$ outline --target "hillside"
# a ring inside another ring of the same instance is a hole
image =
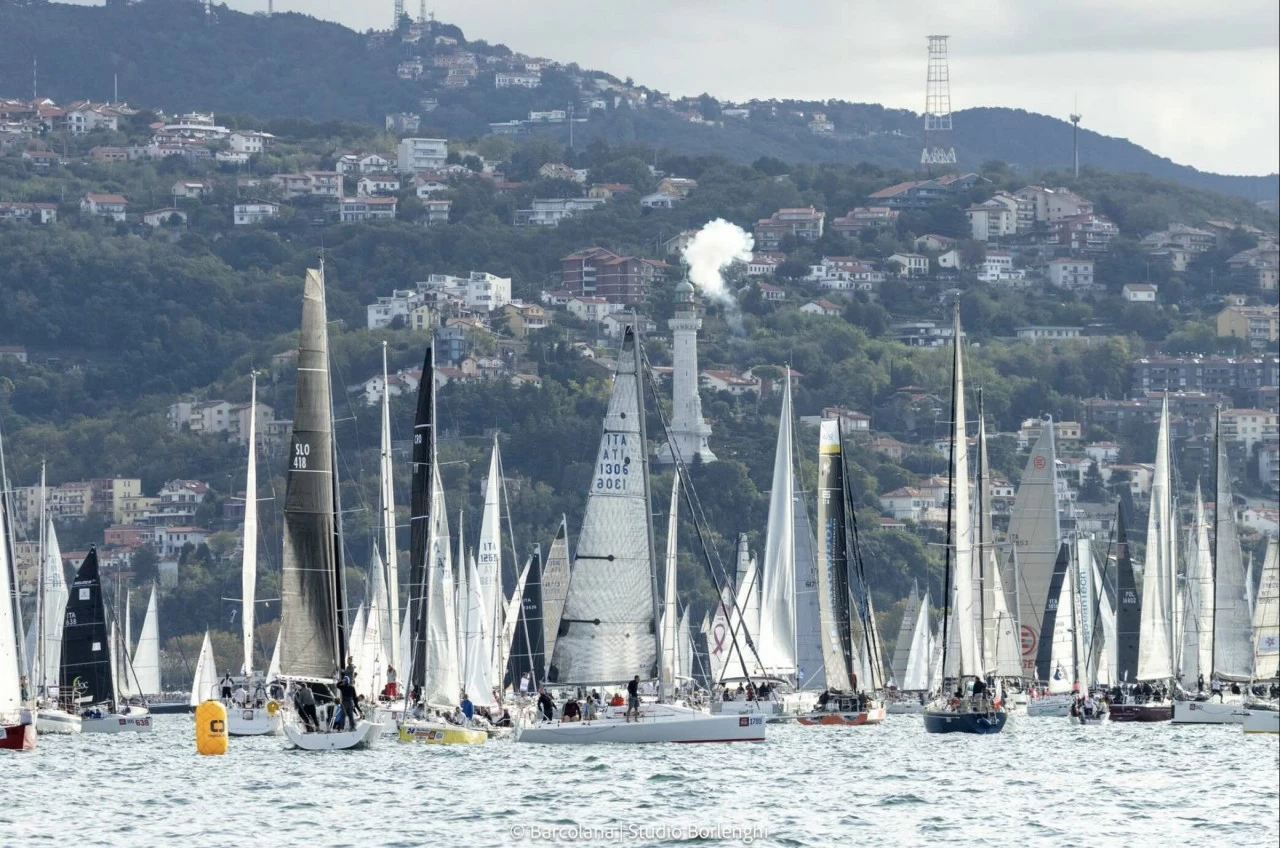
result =
[[[523,118],[529,110],[560,108],[579,94],[568,74],[545,73],[542,87],[534,90],[494,90],[490,77],[460,91],[434,87],[429,79],[413,81],[396,78],[396,64],[415,55],[430,55],[433,46],[392,43],[371,48],[365,35],[299,14],[249,15],[218,7],[215,20],[208,20],[199,4],[185,0],[159,0],[95,7],[15,0],[0,0],[0,95],[23,96],[31,90],[33,57],[39,64],[39,93],[60,100],[109,97],[115,74],[122,99],[143,107],[381,123],[387,112],[416,111],[426,95],[438,99],[439,107],[425,117],[424,130],[461,139],[487,133],[489,122]],[[879,166],[913,169],[919,159],[919,116],[868,103],[786,101],[756,105],[748,119],[724,119],[722,127],[693,124],[667,109],[593,108],[578,137],[642,142],[692,155],[718,153],[746,163],[766,155],[793,162],[871,163]],[[1020,110],[991,107],[956,113],[956,148],[969,168],[991,159],[1006,161],[1026,174],[1064,166],[1070,159],[1070,126],[1061,120]],[[1253,200],[1274,200],[1280,188],[1280,177],[1231,176],[1204,172],[1172,162],[1127,140],[1082,131],[1082,161],[1102,170],[1143,173]],[[835,137],[815,136],[792,112],[823,111],[836,126]],[[466,48],[482,55],[503,54],[507,48],[471,41]],[[569,65],[565,69],[588,80],[605,76]],[[440,26],[439,30],[462,36],[454,27]]]

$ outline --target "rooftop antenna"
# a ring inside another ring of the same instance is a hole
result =
[[[928,40],[928,65],[926,95],[926,105],[924,113],[924,145],[920,162],[924,165],[939,165],[956,164],[955,148],[950,146],[952,123],[949,89],[949,72],[947,47],[948,35],[929,35]]]
[[[1073,126],[1073,167],[1074,177],[1078,180],[1079,174],[1078,135],[1078,127],[1082,117],[1078,110],[1078,96],[1075,96],[1073,106],[1073,111],[1070,115],[1070,120]]]

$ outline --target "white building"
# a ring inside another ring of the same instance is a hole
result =
[[[382,173],[384,174],[369,174],[361,177],[357,183],[357,195],[363,197],[391,195],[400,190],[401,183],[400,178],[396,175]]]
[[[1122,288],[1122,295],[1127,302],[1134,303],[1156,303],[1158,290],[1158,286],[1154,284],[1140,283],[1127,283]]]
[[[984,242],[995,240],[1001,237],[1014,235],[1017,231],[1019,202],[1017,198],[1003,193],[998,193],[983,203],[969,207],[966,212],[971,228],[971,235],[973,239]]]
[[[367,329],[379,329],[388,327],[397,316],[403,317],[407,321],[412,310],[422,303],[422,298],[418,292],[410,290],[394,290],[392,296],[386,297],[379,297],[375,303],[367,306]]]
[[[419,171],[436,169],[445,165],[448,153],[447,139],[415,138],[404,138],[397,147],[397,165],[400,173],[415,173]]]
[[[681,461],[690,463],[696,455],[703,462],[714,462],[717,458],[707,443],[712,430],[703,415],[699,390],[699,375],[697,355],[697,334],[702,322],[697,313],[693,285],[687,279],[681,281],[675,288],[676,312],[668,324],[673,333],[673,370],[672,375],[673,411],[670,428],[670,440],[663,444],[655,460],[661,464],[674,464],[673,445]]]
[[[472,310],[489,312],[500,309],[512,300],[511,294],[512,278],[504,278],[485,272],[472,271],[466,282],[466,299],[467,307]]]
[[[233,131],[228,138],[229,147],[234,152],[253,155],[261,153],[270,147],[275,138],[271,134],[254,131]]]
[[[904,487],[880,496],[880,503],[881,511],[899,520],[911,520],[921,522],[936,505],[935,500],[924,492],[912,487]]]
[[[1016,328],[1017,338],[1034,342],[1047,341],[1056,341],[1079,338],[1081,334],[1081,327],[1049,326],[1026,326]]]
[[[495,88],[501,89],[515,87],[533,89],[540,87],[541,82],[541,75],[534,73],[521,74],[515,73],[500,73],[495,74]]]
[[[1011,254],[1003,251],[988,251],[984,261],[978,266],[976,275],[978,280],[987,283],[1015,283],[1025,279],[1025,271],[1013,268],[1013,260]]]
[[[395,220],[397,200],[393,197],[361,197],[342,199],[339,203],[339,219],[343,222],[360,222],[380,220]]]
[[[236,204],[233,208],[233,223],[237,226],[252,225],[262,223],[279,215],[279,204],[272,202],[259,200]]]
[[[566,305],[566,311],[583,321],[597,323],[603,320],[606,315],[622,309],[622,305],[611,303],[605,298],[601,297],[576,296],[570,299]]]
[[[422,202],[425,218],[425,223],[429,226],[440,224],[448,224],[452,201],[448,199],[427,199]]]
[[[684,199],[683,196],[660,191],[643,196],[640,200],[640,205],[645,208],[670,209]]]
[[[586,198],[535,198],[532,202],[532,209],[516,210],[514,224],[518,226],[558,226],[560,221],[579,212],[592,210],[604,205],[608,201],[604,198]]]
[[[115,221],[125,221],[128,202],[123,196],[115,194],[89,193],[83,197],[80,206],[81,211],[90,214],[111,219]]]
[[[1062,257],[1049,260],[1046,266],[1047,274],[1050,284],[1055,287],[1072,290],[1093,288],[1094,282],[1094,260],[1068,257]]]

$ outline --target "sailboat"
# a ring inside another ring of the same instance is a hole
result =
[[[1082,717],[1078,714],[1077,695],[1082,698],[1087,688],[1078,588],[1080,584],[1076,569],[1080,558],[1073,551],[1073,543],[1064,542],[1060,547],[1051,581],[1044,615],[1041,623],[1039,645],[1036,661],[1036,679],[1045,681],[1045,694],[1029,703],[1027,709],[1028,716]]]
[[[198,707],[204,700],[217,700],[219,682],[216,666],[216,661],[212,648],[209,631],[206,630],[200,651],[194,671],[189,702],[192,708]]]
[[[620,686],[636,677],[658,677],[662,647],[651,507],[648,452],[645,434],[641,349],[633,326],[625,327],[595,469],[590,486],[559,633],[550,665],[548,680],[563,686]],[[597,719],[589,721],[545,720],[518,730],[518,742],[556,744],[764,741],[765,717],[716,715],[659,700],[642,704],[634,721],[624,707],[605,706]],[[680,296],[692,300],[692,286],[685,281],[677,289]]]
[[[241,607],[240,614],[243,655],[241,670],[246,690],[250,693],[250,697],[243,707],[228,708],[227,729],[230,736],[278,735],[283,729],[282,704],[266,698],[266,688],[263,680],[254,671],[254,643],[258,533],[256,408],[256,372],[251,379],[251,393],[249,409],[248,446],[245,486],[241,574]]]
[[[113,623],[108,622],[96,548],[91,548],[78,569],[65,610],[59,692],[63,703],[80,715],[82,733],[150,732],[152,727],[151,715],[146,708],[129,706],[122,703],[120,683],[112,656]]]
[[[1152,723],[1171,720],[1174,707],[1165,695],[1172,687],[1175,674],[1175,636],[1174,581],[1177,529],[1170,475],[1171,463],[1168,400],[1165,396],[1158,431],[1156,463],[1152,481],[1137,643],[1138,651],[1135,677],[1121,679],[1141,686],[1124,685],[1122,703],[1112,704],[1111,721]],[[1121,599],[1122,612],[1128,601]],[[1124,593],[1123,575],[1119,586]],[[1127,634],[1121,633],[1122,647]]]
[[[41,480],[41,517],[40,566],[31,679],[34,683],[36,696],[36,726],[40,734],[81,732],[81,720],[78,714],[65,710],[59,702],[59,688],[65,608],[69,594],[60,550],[52,518],[46,513],[44,494],[46,490],[44,468],[42,463]]]
[[[1010,519],[1007,540],[1010,550],[1004,575],[1005,586],[1010,586],[1014,602],[1013,609],[1021,650],[1022,677],[1035,684],[1036,658],[1039,650],[1041,625],[1049,595],[1049,587],[1061,541],[1061,533],[1057,501],[1056,456],[1053,419],[1046,419],[1021,476]]]
[[[1275,696],[1276,686],[1280,686],[1280,551],[1275,536],[1269,538],[1253,613],[1253,680],[1262,685],[1270,685],[1269,697],[1256,697],[1247,702],[1243,728],[1245,733],[1280,733],[1280,701]]]
[[[282,728],[289,743],[302,750],[330,750],[370,747],[375,744],[382,726],[365,718],[337,725],[335,710],[323,702],[335,699],[335,675],[345,664],[349,643],[345,610],[345,588],[338,485],[332,429],[331,393],[323,265],[307,272],[304,288],[301,330],[299,338],[297,384],[284,513],[281,640],[281,679],[296,687],[309,686],[318,696],[319,727],[307,727],[303,716],[294,713]]]
[[[999,689],[995,693],[986,692],[984,661],[984,629],[981,613],[981,564],[975,581],[973,517],[969,504],[968,463],[961,328],[958,302],[953,319],[953,365],[951,453],[949,473],[951,491],[948,512],[942,650],[943,695],[930,703],[923,714],[926,732],[988,734],[1002,731],[1008,718]],[[949,689],[951,681],[957,685],[954,695]]]
[[[542,574],[543,616],[545,655],[548,659],[552,656],[562,618],[570,580],[569,549],[566,517],[563,516],[549,550]],[[541,671],[545,678],[546,669]]]
[[[161,694],[159,651],[157,586],[153,583],[138,641],[131,657],[129,665],[132,670],[132,677],[137,693],[145,699]]]
[[[20,647],[21,619],[18,603],[16,564],[13,557],[9,533],[9,511],[6,503],[0,503],[0,749],[15,750],[35,749],[37,738],[36,720],[26,687],[23,652]]]
[[[982,622],[983,662],[989,674],[1006,681],[1014,681],[1022,677],[1021,649],[1018,622],[1010,612],[1000,568],[997,559],[992,517],[991,484],[983,392],[981,387],[978,391],[978,467],[973,508],[977,536],[974,552],[975,567],[981,584],[980,617]]]
[[[819,549],[819,580],[825,678],[828,686],[813,709],[798,716],[800,725],[836,725],[853,726],[881,723],[886,715],[885,704],[874,697],[881,687],[875,671],[880,662],[871,623],[875,620],[868,605],[870,597],[858,568],[855,539],[851,533],[847,513],[850,508],[843,457],[843,447],[838,420],[823,420],[820,424],[818,479],[818,524],[824,536]]]
[[[898,686],[899,697],[887,703],[887,713],[892,714],[918,714],[923,712],[926,704],[926,697],[936,683],[934,668],[935,641],[931,627],[930,596],[926,590],[920,598],[911,623],[905,662]]]
[[[1215,437],[1215,528],[1211,579],[1199,586],[1201,609],[1196,611],[1200,630],[1197,657],[1200,661],[1198,672],[1218,681],[1224,687],[1222,696],[1216,704],[1211,697],[1206,700],[1175,700],[1173,707],[1173,723],[1215,724],[1242,723],[1245,717],[1245,698],[1241,687],[1251,682],[1254,671],[1252,615],[1236,523],[1230,472],[1219,412]],[[1233,684],[1233,691],[1227,691],[1224,684]],[[1201,508],[1197,517],[1203,519]]]

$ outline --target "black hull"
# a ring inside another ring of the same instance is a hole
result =
[[[927,733],[964,733],[982,735],[1001,733],[1007,721],[1008,714],[1003,711],[988,713],[962,713],[926,710],[924,714],[924,724]]]
[[[188,704],[180,703],[165,703],[159,704],[151,703],[146,706],[152,715],[187,714],[194,712],[194,708]]]
[[[1112,722],[1145,723],[1155,723],[1167,721],[1171,721],[1173,717],[1173,704],[1143,704],[1139,705],[1131,704],[1113,704],[1110,708],[1110,717]]]

